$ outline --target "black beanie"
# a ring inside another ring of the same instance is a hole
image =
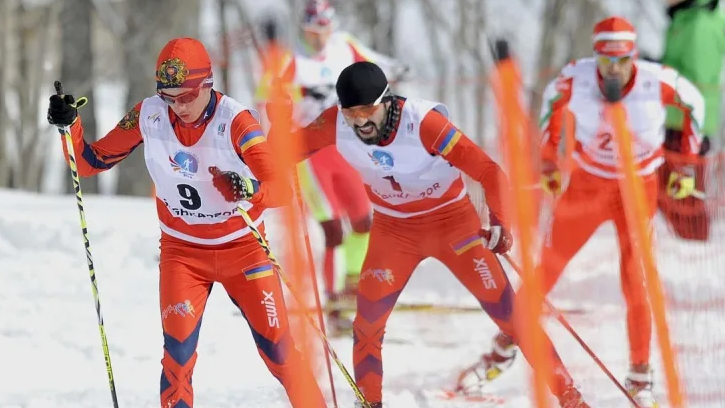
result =
[[[355,106],[366,105],[374,103],[381,95],[385,90],[388,85],[387,79],[381,68],[372,62],[364,61],[353,63],[344,69],[339,76],[336,85],[336,91],[342,108],[349,108]]]

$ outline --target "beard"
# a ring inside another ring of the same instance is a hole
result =
[[[369,145],[374,145],[379,143],[381,138],[381,134],[380,127],[372,121],[367,121],[363,126],[354,125],[353,129],[355,133],[362,142]],[[362,129],[366,129],[366,132],[363,132]]]

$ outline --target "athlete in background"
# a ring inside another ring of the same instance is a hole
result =
[[[508,183],[500,167],[475,144],[449,121],[447,108],[440,103],[397,96],[390,93],[388,80],[380,68],[371,62],[357,62],[343,70],[335,85],[340,104],[327,109],[311,124],[289,135],[277,135],[273,125],[268,137],[272,145],[282,144],[291,137],[296,138],[306,155],[333,145],[360,174],[374,209],[369,248],[363,265],[357,297],[357,312],[354,322],[353,360],[356,381],[374,407],[382,407],[383,354],[382,349],[386,323],[400,295],[418,264],[426,258],[435,258],[445,264],[480,304],[511,342],[518,343],[512,310],[516,295],[495,253],[507,252],[512,243],[502,202]],[[550,389],[564,408],[588,408],[547,336],[547,348],[554,359],[554,370],[550,377]],[[489,208],[490,239],[481,239],[481,220],[466,192],[462,171],[482,185]]]
[[[195,39],[181,38],[172,40],[162,49],[156,64],[157,95],[137,103],[108,135],[90,144],[85,141],[82,123],[71,95],[50,97],[48,121],[56,126],[70,126],[79,175],[88,177],[112,168],[143,143],[146,164],[155,186],[157,211],[161,230],[160,275],[160,311],[164,342],[160,388],[160,407],[165,408],[189,408],[193,406],[192,376],[197,356],[196,351],[203,313],[213,284],[220,283],[248,322],[260,355],[270,371],[284,386],[294,408],[325,407],[324,399],[309,367],[295,347],[291,337],[280,282],[268,258],[236,210],[237,203],[241,202],[262,233],[265,208],[288,205],[291,194],[285,178],[281,177],[255,112],[212,89],[213,82],[211,61],[202,43]]]
[[[662,165],[666,107],[679,108],[685,119],[681,149],[682,154],[697,155],[700,148],[704,103],[703,97],[693,84],[673,70],[656,63],[637,60],[636,33],[631,23],[621,17],[610,17],[596,24],[593,31],[595,57],[582,59],[569,63],[545,90],[541,121],[543,133],[542,159],[544,189],[558,196],[561,192],[561,176],[558,169],[558,154],[564,116],[567,109],[574,115],[576,126],[573,158],[576,165],[567,188],[556,204],[552,222],[545,238],[539,273],[542,277],[544,295],[552,290],[568,263],[603,223],[611,220],[616,227],[620,252],[620,273],[622,289],[626,303],[630,366],[625,385],[628,391],[643,408],[652,408],[658,406],[652,394],[652,375],[650,367],[651,315],[643,273],[635,257],[619,184],[618,156],[613,140],[613,127],[603,120],[604,99],[600,90],[606,77],[616,77],[622,85],[624,106],[633,138],[638,174],[644,181],[650,220],[656,214],[658,193],[657,168]],[[513,343],[500,333],[494,341],[494,349],[470,370],[499,373],[509,367],[515,356]],[[694,173],[691,168],[674,169],[666,185],[668,195],[678,199],[690,196],[695,188]]]
[[[709,193],[707,179],[709,163],[722,161],[722,156],[717,154],[707,155],[712,143],[713,151],[725,147],[721,132],[723,71],[725,52],[725,7],[720,0],[667,0],[666,12],[670,19],[664,40],[661,63],[676,70],[695,85],[703,95],[705,103],[702,127],[703,139],[699,153],[702,157],[694,162],[691,157],[683,157],[679,153],[681,149],[683,126],[687,126],[681,111],[670,108],[667,113],[664,149],[675,153],[665,155],[665,163],[658,170],[661,186],[665,186],[670,177],[670,169],[681,167],[684,161],[691,161],[696,177],[696,188],[703,193],[698,197],[677,199],[661,194],[658,205],[676,235],[684,239],[706,241],[711,238],[712,222],[708,200],[702,196]],[[717,163],[714,167],[721,169],[722,163]],[[721,174],[723,170],[715,170]]]
[[[341,315],[341,308],[350,308],[355,294],[363,260],[366,252],[371,220],[371,207],[359,176],[339,154],[332,145],[317,152],[298,166],[301,192],[309,212],[321,225],[325,238],[325,251],[323,273],[327,297],[330,302],[329,327],[332,335],[351,330],[351,322]],[[336,103],[335,83],[340,73],[344,68],[357,61],[371,61],[381,66],[394,78],[401,79],[408,70],[403,64],[363,46],[349,34],[336,29],[335,9],[325,0],[311,0],[306,3],[302,24],[302,37],[294,51],[290,52],[281,77],[293,85],[294,121],[298,126],[306,126],[323,111]],[[268,99],[272,78],[268,76],[262,79],[256,95],[256,103],[263,106]],[[344,268],[340,267],[335,259],[344,257]]]

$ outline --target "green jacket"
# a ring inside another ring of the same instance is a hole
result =
[[[704,134],[711,137],[718,134],[720,124],[721,106],[721,74],[725,52],[725,15],[722,8],[716,5],[717,1],[709,0],[688,0],[684,6],[669,9],[672,19],[666,34],[665,51],[661,62],[677,70],[697,86],[705,99],[705,120],[702,129]],[[682,113],[669,107],[666,126],[673,129],[681,129]]]

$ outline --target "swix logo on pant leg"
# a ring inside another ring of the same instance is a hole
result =
[[[279,322],[276,304],[274,297],[273,292],[268,292],[263,290],[264,299],[260,303],[265,306],[268,321],[268,325],[271,327],[279,328]]]
[[[492,276],[490,269],[484,258],[478,259],[474,258],[474,262],[475,266],[474,269],[478,274],[482,281],[484,285],[485,289],[496,289],[497,287],[496,283]]]

